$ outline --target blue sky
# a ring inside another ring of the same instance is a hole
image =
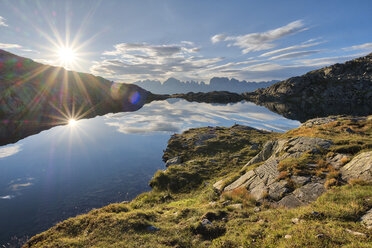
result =
[[[91,73],[122,82],[131,82],[144,79],[164,80],[170,77],[186,80],[208,81],[213,76],[233,77],[242,80],[261,80],[282,79],[302,74],[308,71],[368,54],[372,51],[372,0],[346,1],[304,1],[298,0],[266,1],[247,1],[197,0],[179,1],[175,0],[91,1],[13,1],[1,0],[0,5],[0,48],[45,63],[64,66],[70,69]],[[74,59],[70,60],[68,65],[61,60],[60,47],[73,49]]]

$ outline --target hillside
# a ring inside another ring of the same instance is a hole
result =
[[[139,109],[153,94],[135,85],[127,84],[116,84],[101,77],[97,77],[91,74],[69,71],[63,68],[40,64],[30,59],[17,56],[0,49],[0,121],[2,124],[0,130],[0,145],[14,142],[29,135],[33,134],[57,125],[66,124],[69,118],[87,118],[105,114],[110,112],[127,111],[133,111]]]
[[[372,79],[372,52],[371,54],[340,64],[333,65],[309,72],[301,76],[293,77],[275,84],[267,88],[257,90],[254,92],[244,94],[246,98],[258,104],[266,106],[276,112],[287,114],[296,113],[300,116],[302,112],[308,113],[311,119],[317,116],[325,116],[337,114],[367,115],[372,113]],[[283,105],[278,108],[274,107],[277,103]]]
[[[370,247],[372,240],[372,153],[372,117],[353,117],[337,116],[310,120],[299,127],[282,134],[257,130],[246,126],[236,125],[229,128],[219,127],[194,128],[171,137],[163,156],[167,169],[156,173],[150,183],[152,191],[140,195],[130,202],[116,203],[67,220],[57,224],[45,232],[31,238],[23,247],[315,247]]]

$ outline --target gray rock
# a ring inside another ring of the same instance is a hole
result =
[[[243,207],[243,205],[239,203],[235,204],[232,204],[228,206],[235,209],[242,209]]]
[[[222,191],[224,188],[223,189],[224,185],[224,179],[222,179],[218,181],[214,184],[213,183],[213,188],[217,190],[218,191]]]
[[[203,219],[201,222],[202,225],[205,226],[212,225],[212,222],[211,221],[207,219]]]
[[[292,176],[291,178],[295,183],[296,185],[301,186],[302,186],[311,181],[311,177],[309,176]]]
[[[309,203],[316,200],[318,197],[326,191],[324,187],[323,183],[317,182],[313,183],[309,183],[297,189],[290,194],[284,197],[279,201],[278,200],[278,204],[287,208],[293,208],[308,204]]]
[[[364,180],[368,182],[372,182],[372,151],[368,151],[370,152],[364,152],[360,154],[355,157],[348,163],[343,167],[341,169],[342,179],[346,181],[350,180],[351,179],[360,179]]]
[[[349,229],[345,229],[347,232],[352,234],[358,236],[366,237],[367,235],[363,233],[355,231]]]
[[[197,142],[196,140],[194,144],[197,146],[202,145],[204,145],[204,141],[217,137],[217,135],[213,134],[198,134],[197,136],[196,134]]]
[[[362,216],[360,220],[362,224],[364,224],[368,229],[372,229],[372,207],[367,213]]]
[[[256,168],[247,172],[229,185],[224,188],[224,191],[230,191],[244,186],[256,200],[262,200],[267,197],[274,201],[278,201],[282,200],[280,204],[287,207],[294,207],[302,205],[314,200],[325,191],[323,186],[324,180],[316,177],[303,177],[297,176],[292,178],[298,186],[303,186],[291,193],[291,189],[285,180],[278,181],[279,172],[277,168],[279,162],[286,158],[297,158],[301,156],[306,152],[311,152],[316,153],[323,149],[327,149],[331,146],[332,142],[324,139],[307,137],[298,137],[291,139],[283,139],[267,142],[261,152],[249,161],[246,165],[247,166],[264,161],[264,163]]]
[[[334,157],[328,158],[326,160],[327,164],[329,164],[333,166],[334,168],[339,169],[344,164],[342,160],[345,158],[348,158],[348,156],[344,154],[343,154],[338,153],[333,156]]]
[[[146,229],[148,231],[154,231],[152,232],[157,231],[158,231],[161,229],[154,226],[150,225],[152,226],[147,226]]]
[[[172,165],[179,164],[181,163],[181,159],[177,156],[178,157],[174,157],[166,161],[165,166],[168,167]]]

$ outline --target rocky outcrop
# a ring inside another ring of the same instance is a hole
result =
[[[347,164],[343,167],[342,167],[340,171],[341,171],[343,180],[348,181],[352,179],[360,179],[368,182],[372,182],[372,151],[368,151],[370,152],[364,152],[360,154],[355,157]]]
[[[371,107],[372,103],[372,54],[349,61],[343,64],[337,64],[313,71],[309,72],[304,75],[290,78],[275,84],[267,88],[244,94],[245,98],[256,103],[264,106],[287,117],[303,121],[319,116],[323,116],[343,114],[364,115],[372,114]]]
[[[285,207],[294,207],[305,204],[314,200],[326,190],[323,185],[325,180],[311,174],[307,176],[292,175],[290,180],[280,180],[279,176],[280,172],[278,168],[278,164],[285,159],[298,159],[306,153],[315,154],[320,152],[320,150],[326,150],[332,145],[331,141],[319,138],[303,137],[297,137],[290,139],[281,139],[274,141],[270,141],[266,143],[260,153],[253,158],[246,164],[245,169],[252,165],[263,162],[263,164],[254,169],[248,171],[239,178],[223,189],[225,192],[233,190],[238,188],[245,187],[254,198],[259,201],[266,198],[272,200]],[[292,185],[288,182],[294,182],[298,188],[294,190]],[[310,170],[313,168],[314,164],[307,164]],[[218,182],[216,185],[219,186]]]

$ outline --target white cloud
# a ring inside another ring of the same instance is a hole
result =
[[[221,41],[225,40],[226,36],[227,35],[222,34],[218,34],[216,35],[215,35],[212,37],[211,38],[212,43],[217,43]]]
[[[216,35],[211,38],[212,42],[214,43],[222,41],[228,41],[232,42],[227,45],[229,46],[236,46],[242,49],[242,53],[244,54],[255,51],[260,51],[270,49],[276,47],[272,42],[283,37],[306,30],[302,21],[303,20],[297,20],[286,25],[275,29],[269,30],[265,32],[259,33],[252,33],[244,35],[236,36],[225,36],[221,34]]]
[[[356,54],[355,54],[344,56],[324,57],[320,58],[308,59],[296,60],[295,63],[300,64],[307,66],[311,66],[318,67],[331,65],[337,63],[342,63],[349,60],[354,59],[361,56],[365,56],[365,54],[363,53],[358,53]]]
[[[0,26],[4,26],[6,27],[9,26],[5,23],[6,19],[4,17],[0,16]]]
[[[346,51],[361,50],[368,50],[372,51],[372,43],[363,43],[365,44],[356,45],[344,48],[342,49]]]
[[[271,56],[285,52],[306,48],[314,46],[321,44],[321,42],[317,42],[315,43],[311,43],[298,45],[290,46],[285,48],[279,49],[264,53],[258,57],[264,57]]]
[[[318,53],[321,51],[319,50],[312,50],[310,51],[300,51],[287,53],[275,56],[269,58],[269,60],[274,60],[287,59],[291,59],[301,57],[307,56],[313,54]]]
[[[154,45],[143,43],[123,43],[115,45],[115,50],[103,52],[103,55],[110,56],[114,58],[106,58],[98,62],[94,62],[90,69],[92,73],[99,74],[108,77],[114,77],[121,80],[135,80],[151,78],[164,79],[171,77],[186,78],[196,78],[200,79],[198,72],[213,65],[222,60],[221,58],[204,58],[198,55],[200,48],[196,47],[193,43],[184,41],[180,44],[166,45]]]
[[[1,43],[0,44],[0,49],[12,49],[14,48],[19,49],[23,47],[17,44]]]
[[[0,148],[0,159],[3,158],[11,156],[21,151],[22,149],[21,150],[21,145],[12,145],[8,146]]]

